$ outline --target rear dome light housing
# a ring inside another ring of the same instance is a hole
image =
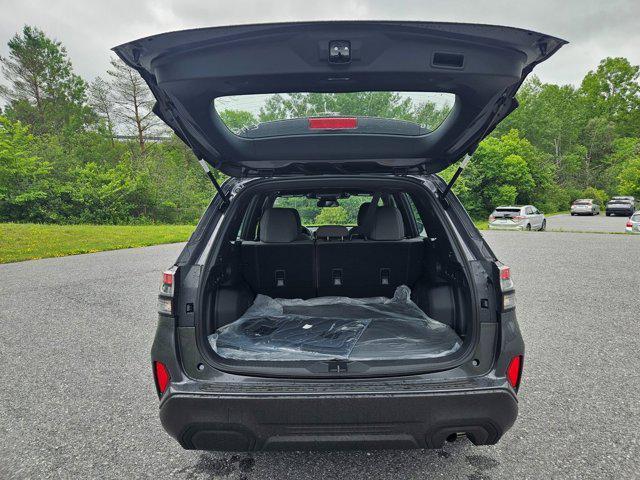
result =
[[[511,386],[517,392],[520,385],[521,378],[523,365],[523,355],[519,355],[512,358],[507,368],[506,376],[508,381]]]
[[[153,370],[154,378],[159,397],[163,395],[167,389],[171,380],[170,375],[167,368],[163,363],[158,361],[153,361]]]

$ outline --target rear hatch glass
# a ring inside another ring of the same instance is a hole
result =
[[[503,208],[496,208],[491,215],[497,219],[510,219],[520,215],[521,209],[519,208],[501,207]]]
[[[253,138],[295,134],[304,135],[315,129],[326,132],[341,130],[361,133],[367,123],[367,134],[422,135],[432,132],[438,128],[450,113],[455,102],[455,95],[450,93],[430,92],[368,91],[364,92],[324,93],[315,92],[260,94],[217,97],[214,101],[214,108],[229,130],[239,136]],[[282,122],[286,120],[299,119],[324,118],[334,119],[342,117],[355,117],[353,122],[332,127],[330,123],[316,128],[312,122]],[[366,119],[389,120],[375,122]]]

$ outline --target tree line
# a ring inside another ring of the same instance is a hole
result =
[[[0,58],[0,69],[5,81],[0,93],[6,105],[0,112],[0,221],[59,223],[195,223],[212,197],[213,191],[190,150],[171,133],[152,112],[154,100],[142,78],[115,57],[105,75],[88,82],[77,74],[63,44],[36,27],[26,26],[8,41],[8,55]],[[482,218],[498,204],[532,203],[545,212],[566,210],[575,198],[594,198],[603,204],[611,195],[640,195],[640,101],[639,68],[624,58],[604,58],[596,69],[587,73],[579,86],[546,84],[534,77],[525,82],[518,95],[520,105],[476,150],[471,163],[454,188],[473,217]],[[272,95],[257,112],[226,108],[220,114],[231,130],[239,134],[250,125],[269,120],[330,113],[398,118],[422,124],[426,129],[434,129],[442,122],[451,106],[426,101],[417,103],[395,92],[359,92],[346,95],[316,94]],[[456,167],[451,167],[442,174],[447,179]]]

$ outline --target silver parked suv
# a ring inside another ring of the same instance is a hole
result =
[[[489,217],[489,229],[524,230],[545,230],[546,226],[546,220],[543,213],[535,207],[531,205],[523,206],[502,206],[495,209]]]

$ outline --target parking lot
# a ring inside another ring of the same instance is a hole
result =
[[[1,265],[2,291],[0,298],[0,361],[3,387],[0,391],[0,478],[269,478],[410,479],[589,478],[637,478],[640,462],[640,415],[638,363],[640,347],[640,325],[638,311],[640,237],[581,233],[527,232],[485,232],[486,238],[504,263],[511,265],[518,293],[518,316],[527,347],[519,420],[497,446],[474,447],[464,439],[437,451],[300,452],[245,454],[223,454],[184,451],[162,431],[157,415],[157,401],[151,377],[149,353],[156,321],[156,294],[160,272],[178,256],[179,244]],[[571,221],[624,227],[624,218],[555,217],[549,228]]]
[[[606,217],[604,210],[599,216],[572,216],[569,214],[563,214],[551,216],[547,218],[547,230],[552,231],[566,231],[597,232],[624,233],[626,223],[629,217],[617,216]]]

